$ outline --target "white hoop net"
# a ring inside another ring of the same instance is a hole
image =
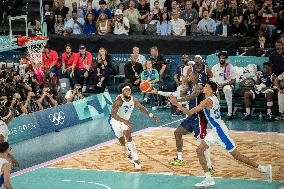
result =
[[[42,64],[42,54],[45,44],[46,46],[47,40],[32,40],[27,43],[26,44],[26,45],[28,52],[29,59],[31,64]]]

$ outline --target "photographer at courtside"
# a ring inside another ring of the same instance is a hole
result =
[[[123,35],[128,35],[130,26],[129,23],[129,21],[127,17],[123,16],[123,13],[121,9],[117,9],[115,12],[115,15],[112,21],[112,27],[114,27],[113,34],[118,35],[125,34]]]
[[[71,102],[78,100],[85,98],[84,97],[82,93],[82,89],[80,84],[75,84],[74,89],[75,90],[70,90],[66,93],[65,97],[68,103]]]

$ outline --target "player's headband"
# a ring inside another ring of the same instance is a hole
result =
[[[122,92],[126,89],[130,89],[130,90],[132,89],[128,86],[126,86],[122,88]]]

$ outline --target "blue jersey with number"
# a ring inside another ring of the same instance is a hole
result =
[[[197,70],[195,65],[193,65],[192,70],[193,71],[197,72],[199,76],[199,84],[203,85],[203,86],[207,83],[208,79],[208,77],[206,71],[206,66],[204,65],[201,66],[203,67],[199,70]]]

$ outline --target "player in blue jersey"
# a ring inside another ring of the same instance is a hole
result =
[[[205,179],[201,182],[194,185],[197,187],[206,187],[215,185],[215,181],[211,176],[209,171],[204,153],[210,146],[214,144],[218,144],[222,146],[237,160],[243,163],[256,169],[262,173],[267,177],[269,182],[273,181],[272,180],[272,169],[271,165],[266,166],[258,164],[242,154],[236,149],[236,145],[232,139],[229,135],[229,131],[225,123],[221,118],[221,115],[219,101],[217,97],[213,94],[217,91],[217,84],[211,81],[209,81],[202,90],[205,95],[205,99],[197,107],[190,109],[185,108],[181,105],[179,103],[175,97],[171,96],[169,99],[171,103],[181,109],[185,114],[189,115],[189,116],[201,111],[204,111],[207,119],[213,128],[205,137],[202,141],[197,150],[197,154],[199,158],[199,161],[205,173]]]
[[[263,72],[257,77],[258,79],[256,83],[255,87],[253,90],[247,91],[244,93],[244,100],[246,109],[246,113],[242,119],[244,120],[248,120],[252,118],[251,113],[251,101],[254,99],[261,98],[265,98],[267,102],[267,120],[271,121],[275,118],[272,114],[273,98],[273,92],[274,94],[273,85],[275,78],[276,80],[276,76],[271,70],[271,65],[268,61],[263,64]]]
[[[111,125],[112,129],[113,130],[121,145],[121,146],[125,147],[127,141],[127,145],[126,150],[130,152],[130,155],[134,165],[135,169],[141,169],[141,166],[139,161],[137,152],[135,144],[131,136],[132,124],[129,120],[131,116],[133,110],[135,106],[142,112],[147,115],[154,120],[159,123],[160,122],[159,118],[155,116],[151,113],[142,105],[140,103],[137,99],[132,96],[132,85],[127,83],[124,83],[119,86],[119,90],[123,93],[119,95],[118,95],[116,99],[113,103],[111,115],[109,119],[109,124]]]

